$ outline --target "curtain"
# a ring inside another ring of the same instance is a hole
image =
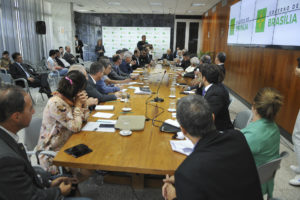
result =
[[[44,0],[0,0],[0,52],[7,50],[11,54],[15,52],[19,52],[23,55],[23,59],[35,64],[39,62],[43,57],[47,57],[46,48],[52,45],[45,41],[52,41],[47,39],[52,37],[47,29],[47,35],[42,35],[36,34],[35,27],[35,21],[44,21],[46,17],[48,24],[50,20],[49,17],[51,18],[51,14],[47,13],[45,18],[44,5]]]

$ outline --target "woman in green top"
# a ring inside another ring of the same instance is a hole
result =
[[[276,90],[272,88],[264,88],[259,90],[254,99],[252,107],[253,118],[251,123],[245,128],[240,131],[244,134],[252,153],[257,167],[279,157],[280,132],[278,127],[274,121],[274,119],[280,108],[283,103],[283,96]],[[268,198],[272,198],[272,196],[274,185],[274,180],[272,180],[262,185],[262,190],[263,194],[268,194]]]

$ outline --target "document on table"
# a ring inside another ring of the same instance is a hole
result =
[[[166,123],[170,125],[174,126],[178,128],[180,128],[180,126],[177,120],[168,119],[163,122]]]
[[[103,120],[101,121],[93,122],[88,122],[82,129],[82,131],[86,131],[101,132],[115,132],[115,128],[111,128],[103,127],[100,128],[100,124],[108,124],[109,122],[110,121],[110,124],[115,124],[116,122],[116,120],[106,120],[104,121],[108,121],[108,122],[101,122],[103,121],[105,120]]]
[[[97,112],[96,112],[93,116],[93,117],[102,118],[110,118],[115,114],[111,113]]]
[[[185,94],[195,94],[195,91],[184,91]]]
[[[148,88],[144,88],[147,90],[142,90],[141,88],[137,87],[136,86],[134,93],[135,94],[151,94],[151,90]]]
[[[181,153],[188,156],[189,155],[193,152],[194,145],[190,140],[186,139],[187,140],[176,141],[178,140],[172,140],[170,141],[171,147],[173,151]]]
[[[101,110],[106,110],[110,111],[114,110],[114,105],[97,105],[95,108],[96,111]]]

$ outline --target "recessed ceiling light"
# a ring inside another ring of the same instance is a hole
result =
[[[110,5],[118,6],[122,4],[119,2],[108,2],[109,6]]]
[[[150,5],[153,6],[161,6],[163,4],[160,2],[150,2]]]
[[[192,7],[196,7],[205,6],[207,4],[203,3],[192,3],[191,5]]]
[[[85,7],[81,4],[77,4],[78,7]]]

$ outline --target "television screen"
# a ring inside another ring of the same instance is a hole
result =
[[[276,28],[274,29],[273,44],[276,45],[300,46],[300,12],[300,0],[278,0],[276,17],[271,18],[267,23],[269,27],[270,26]]]
[[[227,44],[255,45],[269,45],[292,46],[300,46],[300,36],[299,38],[300,28],[299,19],[300,13],[300,0],[243,0],[231,6],[229,24]]]
[[[268,26],[268,20],[272,19],[276,14],[271,11],[276,10],[277,0],[258,0],[256,1],[255,14],[255,18],[253,27],[252,32],[252,40],[251,44],[255,44],[270,45],[272,44],[273,38],[274,27],[272,26]]]
[[[236,29],[238,33],[238,38],[237,43],[240,44],[251,44],[251,39],[253,27],[253,23],[255,15],[254,16],[255,5],[255,1],[253,0],[243,0],[241,4],[240,20],[238,22],[236,26]]]
[[[234,44],[238,43],[237,42],[238,36],[238,31],[236,29],[236,25],[239,20],[240,14],[240,10],[241,2],[237,2],[237,3],[231,6],[230,11],[230,16],[228,32],[228,38],[227,43]]]

